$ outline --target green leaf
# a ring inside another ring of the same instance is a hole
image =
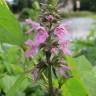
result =
[[[7,9],[8,7],[6,3],[5,0],[0,0],[0,5],[5,6]]]
[[[2,44],[1,49],[3,51],[0,51],[0,59],[1,57],[0,62],[0,72],[2,72],[2,73],[6,71],[8,71],[6,72],[13,75],[14,74],[19,74],[23,72],[24,72],[24,65],[25,59],[23,50],[20,49],[20,47],[13,45],[6,44]]]
[[[6,6],[6,2],[5,4],[3,0],[0,0],[0,42],[5,43],[15,44],[19,45],[23,43],[24,38],[23,33],[21,30],[20,26],[18,22],[14,16]]]
[[[78,70],[81,77],[81,78],[87,90],[88,90],[88,94],[89,94],[89,96],[96,96],[96,72],[95,72],[96,70],[95,70],[95,67],[93,67],[91,66],[92,64],[84,56],[80,56],[80,57],[76,58],[76,62],[78,62],[77,65],[78,66]],[[95,70],[95,71],[94,70]]]
[[[87,72],[84,74],[82,74],[82,79],[87,90],[88,90],[89,96],[96,96],[96,75],[95,77],[96,73],[95,75],[94,72],[89,72],[91,71]]]
[[[88,92],[88,90],[86,88],[83,81],[82,81],[81,76],[78,70],[78,66],[79,64],[73,58],[69,56],[66,56],[67,61],[70,67],[71,67],[71,71],[73,76],[72,80],[73,79],[71,83],[74,84],[74,80],[76,82],[75,84],[76,84],[76,86],[79,86],[81,88],[82,91],[84,89],[85,90],[85,93],[84,94],[86,94],[86,95],[80,95],[80,96],[86,96]],[[91,67],[88,61],[86,61],[89,64],[89,67],[88,68],[91,68]],[[79,89],[78,88],[75,88],[76,89],[76,91],[79,91]],[[74,87],[74,85],[71,86]],[[75,95],[72,95],[72,96],[75,96]],[[86,69],[86,70],[88,70]],[[76,78],[74,79],[74,78]],[[82,60],[82,59],[81,59]],[[83,61],[82,61],[83,62]],[[85,70],[84,70],[85,71]],[[83,88],[82,87],[83,87]],[[74,88],[73,88],[74,89]],[[82,93],[81,93],[82,94]]]
[[[20,87],[20,86],[24,80],[25,79],[25,75],[23,75],[19,77],[13,85],[9,90],[10,91],[8,91],[6,96],[15,96],[16,92]]]
[[[72,72],[74,77],[80,78],[80,80],[82,83],[88,94],[88,96],[96,96],[96,72],[94,71],[95,69],[94,68],[96,67],[93,68],[91,63],[84,57],[86,56],[81,56],[77,58],[73,59],[72,57],[67,56],[68,63],[72,68]],[[78,76],[80,77],[77,77]]]
[[[62,96],[87,96],[87,93],[85,89],[80,80],[81,79],[75,78],[71,78],[69,79],[68,79],[64,85],[62,87]]]
[[[10,76],[6,74],[2,74],[2,78],[0,78],[0,89],[2,89],[6,94],[7,92],[15,82],[16,81],[18,77],[16,76]],[[6,83],[6,81],[7,81],[7,82]]]
[[[71,69],[72,75],[79,78],[80,76],[78,70],[77,64],[75,60],[71,57],[70,56],[66,56],[67,61],[69,66]]]
[[[88,72],[92,70],[92,64],[87,60],[85,56],[80,56],[74,60],[76,61],[74,62],[77,62],[77,65],[76,65],[78,69],[79,74],[82,75],[84,74],[82,73]]]

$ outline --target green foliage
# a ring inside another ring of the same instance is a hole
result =
[[[24,37],[22,32],[20,28],[20,26],[18,22],[14,16],[13,15],[8,8],[8,7],[5,6],[5,3],[2,3],[5,1],[1,0],[0,3],[0,42],[2,43],[6,43],[15,44],[19,45],[23,43]]]
[[[36,1],[35,0],[32,4],[32,8],[23,8],[23,9],[20,15],[20,20],[27,19],[25,18],[30,18],[35,21],[38,19],[40,12],[40,6],[38,2]]]
[[[74,41],[73,46],[72,44],[73,47],[72,48],[75,52],[75,57],[77,57],[81,55],[87,56],[85,57],[90,61],[92,65],[96,65],[96,42],[95,38],[96,38],[95,32],[94,31],[94,35],[92,31],[90,33],[91,33],[86,40],[78,40]]]
[[[23,76],[18,77],[18,78],[14,84],[12,86],[7,93],[7,95],[5,96],[13,96],[17,93],[16,92],[20,87],[20,86],[24,80],[25,79],[25,75]]]
[[[7,95],[5,96],[15,96],[15,94],[18,88],[19,89],[20,88],[23,82],[25,77],[23,76],[11,76],[13,75],[10,76],[6,74],[3,78],[0,79],[0,89],[2,89]],[[7,83],[6,81],[7,79]],[[27,83],[26,82],[26,84],[27,84]],[[23,84],[23,86],[24,86],[24,85]],[[22,91],[22,90],[21,89],[21,91]]]
[[[96,91],[95,93],[96,86],[96,82],[95,84],[96,78],[96,72],[94,71],[93,70],[92,64],[83,56],[81,56],[75,59],[73,59],[69,57],[67,57],[67,59],[69,63],[70,65],[71,63],[70,67],[71,65],[73,72],[74,70],[78,72],[78,76],[77,76],[77,73],[73,73],[76,75],[73,75],[78,77],[79,77],[82,82],[83,85],[86,90],[87,94],[85,96],[88,94],[88,96],[96,96]]]
[[[52,11],[56,8],[58,1],[59,0],[48,0],[47,4],[48,2],[48,7],[50,11]]]
[[[96,82],[95,84],[96,78],[96,74],[94,71],[93,73],[93,68],[89,61],[83,56],[79,57],[76,59],[76,62],[78,62],[78,70],[83,81],[85,85],[85,86],[88,91],[89,96],[96,96],[96,91],[95,93],[96,86]],[[81,62],[81,60],[82,60],[82,61]]]
[[[84,88],[81,82],[78,78],[70,78],[62,87],[62,96],[86,96],[87,94],[87,93]]]
[[[48,4],[54,7],[56,7],[58,0],[48,0]]]
[[[19,48],[17,47],[19,46],[5,45],[1,45],[0,48],[1,46],[0,51],[0,71],[1,73],[6,72],[9,74],[16,74],[21,73],[25,70],[23,69],[24,67],[25,60],[23,51]]]
[[[62,94],[64,95],[62,96],[67,96],[65,95],[70,96],[78,96],[76,95],[81,96],[86,96],[87,94],[87,92],[84,85],[83,86],[83,81],[82,83],[81,78],[78,71],[78,67],[77,64],[74,59],[68,56],[66,56],[66,58],[71,69],[72,74],[72,78],[71,78],[65,82],[62,88],[64,89],[62,90],[65,90]],[[65,88],[66,88],[67,89],[65,89]]]
[[[27,63],[24,57],[24,52],[17,46],[10,45],[6,44],[4,44],[0,46],[0,91],[3,90],[3,91],[6,95],[7,96],[44,96],[41,94],[45,94],[41,91],[44,90],[40,87],[41,81],[39,82],[32,82],[32,77],[30,73],[28,71],[28,75],[25,71],[25,66],[27,71],[28,68],[29,70],[32,68],[29,68],[33,66],[32,65],[34,62],[31,64],[28,62]],[[7,79],[7,83],[6,81]]]

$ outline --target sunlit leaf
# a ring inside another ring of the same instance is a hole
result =
[[[85,89],[80,80],[81,79],[75,78],[71,78],[68,80],[67,81],[62,87],[62,95],[65,96],[87,96],[87,93]]]
[[[0,42],[6,43],[17,44],[19,45],[23,43],[24,37],[19,24],[18,22],[14,16],[11,12],[6,6],[6,3],[3,4],[2,2],[5,2],[2,0],[0,0]]]

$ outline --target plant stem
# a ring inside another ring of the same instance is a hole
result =
[[[53,90],[52,79],[51,66],[49,63],[48,68],[48,77],[49,89],[49,96],[53,96]]]
[[[51,69],[52,66],[50,62],[50,59],[51,55],[50,51],[47,51],[46,53],[46,57],[48,65],[48,77],[49,89],[49,96],[54,96],[53,90],[52,77],[52,73],[51,71],[52,67]]]

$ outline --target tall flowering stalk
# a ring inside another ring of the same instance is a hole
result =
[[[52,81],[52,79],[53,73],[56,77],[57,78],[59,76],[64,77],[62,78],[66,79],[70,77],[70,74],[68,72],[70,69],[63,58],[64,58],[64,55],[70,55],[72,54],[68,47],[68,46],[70,43],[68,36],[71,34],[67,31],[66,25],[68,24],[64,23],[58,23],[58,16],[52,13],[48,12],[47,13],[43,13],[43,14],[40,18],[40,23],[35,22],[30,19],[26,19],[26,23],[30,25],[32,27],[25,33],[28,35],[34,34],[33,33],[33,31],[35,31],[35,35],[34,38],[32,38],[28,39],[25,43],[26,46],[28,46],[26,52],[25,51],[25,56],[28,58],[30,58],[36,55],[38,55],[38,52],[42,49],[45,58],[42,60],[38,60],[38,64],[35,65],[32,71],[32,74],[33,80],[37,80],[39,76],[38,77],[39,72],[44,73],[44,75],[48,78],[49,88],[49,96],[55,96],[56,92],[54,95],[54,89]],[[58,81],[59,82],[59,87],[61,87],[61,82]],[[43,72],[46,70],[47,72],[47,74]]]

